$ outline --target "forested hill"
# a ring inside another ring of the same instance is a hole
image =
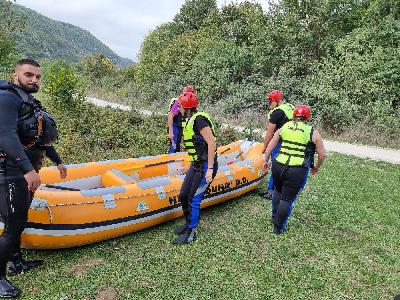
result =
[[[32,10],[19,5],[13,5],[13,13],[18,16],[22,15],[25,22],[25,28],[20,32],[15,34],[15,45],[17,50],[28,57],[40,60],[43,59],[62,59],[71,62],[76,62],[84,58],[89,54],[100,53],[104,55],[120,66],[126,66],[133,63],[130,59],[120,57],[95,37],[88,31],[73,25],[53,20]]]

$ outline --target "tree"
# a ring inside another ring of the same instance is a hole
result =
[[[15,0],[0,0],[0,64],[1,68],[7,69],[11,68],[15,61],[16,60],[17,52],[14,48],[14,42],[12,38],[12,34],[20,30],[24,27],[23,17],[17,17],[13,14],[12,9],[12,5]]]
[[[84,98],[78,84],[79,82],[78,78],[70,65],[62,61],[53,61],[45,77],[44,87],[43,91],[48,97],[49,101],[49,106],[58,113],[61,112],[66,112],[74,114],[78,113],[83,103]]]
[[[211,13],[212,11],[217,10],[216,0],[187,0],[182,6],[179,13],[175,16],[174,21],[180,27],[185,31],[192,30],[199,30],[203,23]]]
[[[281,49],[280,59],[281,72],[286,75],[302,76],[309,75],[314,65],[332,50],[338,38],[342,37],[349,33],[360,25],[365,7],[366,0],[282,0],[277,4],[272,5],[268,14],[270,37],[272,43]]]
[[[83,66],[84,74],[90,78],[92,80],[97,80],[115,71],[115,67],[110,59],[108,59],[105,55],[101,54],[94,54],[87,56],[83,61]]]

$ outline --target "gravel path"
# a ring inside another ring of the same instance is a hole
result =
[[[396,164],[400,164],[400,150],[388,149],[378,147],[358,145],[347,143],[338,142],[334,141],[324,140],[325,147],[328,151],[341,153],[358,157],[384,161]],[[91,97],[87,97],[86,101],[100,107],[109,107],[122,110],[128,111],[132,110],[130,106],[114,103],[98,99]],[[151,111],[145,110],[135,110],[144,115],[150,115],[154,114],[161,115],[161,113],[156,113]],[[228,124],[223,124],[224,127],[231,127],[240,132],[244,132],[245,128],[240,126],[231,126]],[[263,133],[263,130],[255,130],[255,132]]]

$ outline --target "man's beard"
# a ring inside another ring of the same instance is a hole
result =
[[[39,90],[39,85],[35,84],[29,85],[21,84],[23,83],[19,82],[20,87],[22,87],[22,89],[26,92],[30,94],[33,93],[37,93]]]

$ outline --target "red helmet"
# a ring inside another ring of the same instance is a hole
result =
[[[293,116],[296,117],[305,117],[307,120],[308,122],[311,118],[311,111],[309,106],[303,105],[299,105],[294,109]]]
[[[267,96],[268,100],[271,101],[278,102],[282,100],[283,99],[283,95],[281,91],[279,90],[272,90]]]
[[[191,93],[195,93],[195,92],[194,88],[190,85],[189,85],[185,87],[184,86],[182,93],[182,94],[190,92]]]
[[[190,92],[186,92],[188,93],[182,93],[179,98],[179,102],[182,107],[186,109],[193,108],[197,108],[198,104],[198,98],[195,93]]]

